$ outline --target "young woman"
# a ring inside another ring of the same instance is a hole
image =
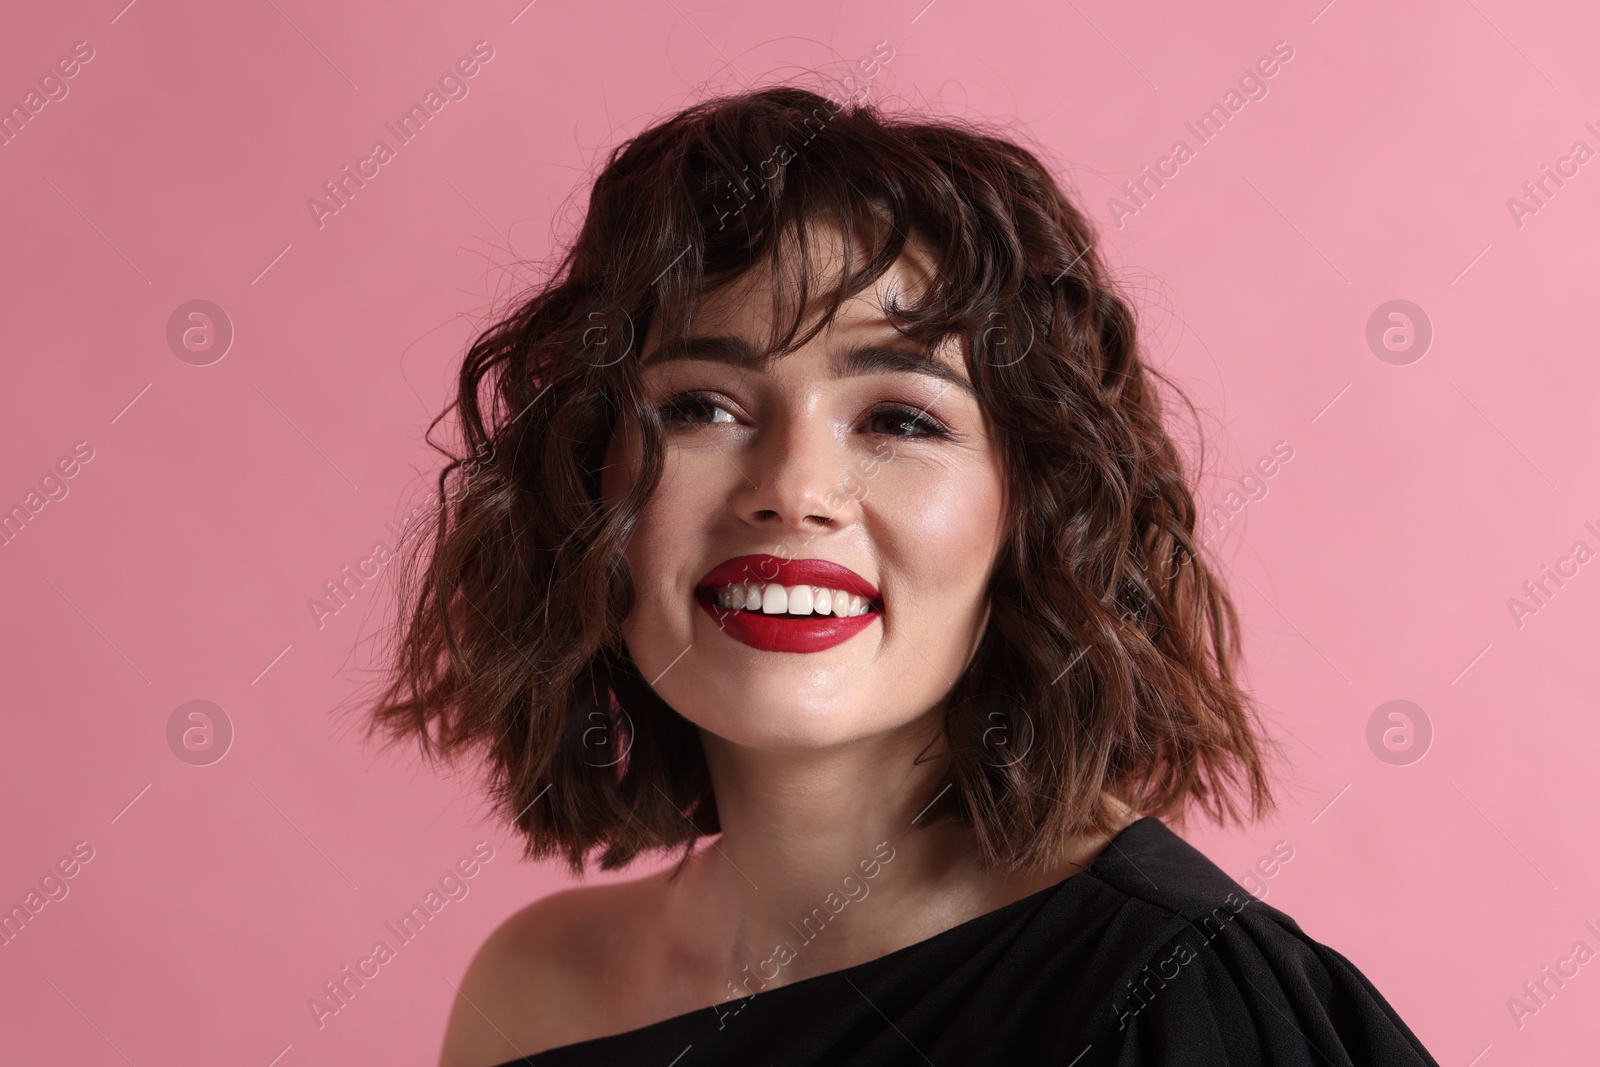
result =
[[[680,856],[657,875],[538,899],[493,932],[461,980],[440,1062],[446,1066],[635,1064],[1434,1064],[1414,1035],[1354,965],[1235,883],[1164,824],[1195,808],[1220,821],[1257,819],[1272,805],[1260,723],[1237,681],[1234,607],[1196,548],[1196,509],[1127,305],[1111,290],[1086,221],[1030,152],[965,124],[897,118],[792,87],[708,101],[643,132],[613,154],[594,184],[584,226],[547,285],[475,342],[461,371],[457,410],[467,453],[444,470],[435,536],[403,584],[403,634],[373,730],[484,761],[495,803],[535,856],[613,870],[654,851]]]

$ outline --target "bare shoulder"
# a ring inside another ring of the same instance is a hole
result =
[[[654,876],[634,881],[566,890],[538,900],[510,916],[482,944],[457,987],[440,1058],[440,1067],[494,1067],[550,1048],[607,1033],[606,1020],[597,1015],[624,969],[626,951],[642,944],[641,920],[653,910],[645,905],[658,878]]]

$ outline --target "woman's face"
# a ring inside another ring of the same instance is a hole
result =
[[[764,273],[708,297],[692,324],[690,339],[664,352],[651,331],[642,350],[645,388],[666,423],[664,474],[625,551],[637,594],[623,633],[641,675],[668,704],[699,727],[733,743],[765,750],[816,748],[862,740],[911,723],[937,706],[965,669],[987,619],[986,588],[1003,534],[1004,491],[1001,458],[954,340],[929,355],[892,330],[881,309],[890,292],[909,292],[927,276],[921,256],[907,259],[843,307],[832,326],[794,353],[764,363],[757,357],[770,328],[770,288]],[[601,487],[608,502],[619,497],[639,469],[639,441],[627,430],[612,439]]]

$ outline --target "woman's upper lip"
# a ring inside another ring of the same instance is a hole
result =
[[[742,582],[773,583],[788,586],[803,584],[849,591],[877,603],[881,603],[879,590],[856,572],[841,564],[824,559],[787,559],[766,554],[752,554],[733,557],[715,566],[699,581],[697,588],[720,587]]]

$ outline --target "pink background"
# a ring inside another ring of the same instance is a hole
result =
[[[487,931],[520,905],[567,882],[557,869],[523,865],[467,781],[361,745],[345,709],[368,673],[390,588],[372,582],[319,630],[306,603],[425,498],[435,458],[419,441],[469,337],[582,216],[584,181],[609,146],[708,91],[851,67],[884,40],[895,57],[869,81],[874,100],[1013,123],[1045,153],[1103,229],[1106,253],[1140,306],[1150,354],[1209,412],[1208,507],[1279,440],[1294,452],[1214,543],[1246,615],[1252,682],[1289,755],[1277,818],[1242,833],[1197,828],[1190,837],[1238,879],[1280,839],[1295,853],[1266,885],[1267,899],[1357,962],[1445,1065],[1573,1062],[1593,1053],[1600,964],[1589,964],[1519,1029],[1506,1002],[1600,923],[1595,672],[1600,563],[1589,562],[1520,627],[1506,601],[1600,527],[1594,310],[1600,162],[1590,162],[1519,226],[1506,202],[1580,140],[1600,151],[1600,14],[1589,4],[1498,0],[1208,5],[921,0],[815,5],[690,3],[214,4],[111,0],[10,6],[0,38],[0,103],[18,102],[81,39],[95,55],[0,153],[5,220],[0,505],[17,504],[79,440],[94,454],[0,554],[5,695],[0,903],[9,909],[80,839],[95,855],[0,955],[0,1032],[8,1062],[107,1064],[432,1063],[461,970]],[[498,850],[469,888],[319,1031],[306,1004],[480,839]],[[426,128],[319,230],[305,202],[350,164],[478,40],[495,54]],[[237,733],[220,763],[191,767],[168,750],[167,719],[193,698],[221,705]],[[221,305],[237,333],[224,359],[194,367],[168,349],[168,316],[194,298]],[[1395,298],[1419,304],[1435,330],[1426,356],[1405,366],[1379,360],[1365,339],[1369,315]],[[1421,761],[1389,764],[1368,747],[1368,717],[1391,698],[1418,704],[1435,734]],[[1294,54],[1209,145],[1184,130],[1281,39]],[[1181,137],[1196,154],[1119,229],[1107,200]]]

